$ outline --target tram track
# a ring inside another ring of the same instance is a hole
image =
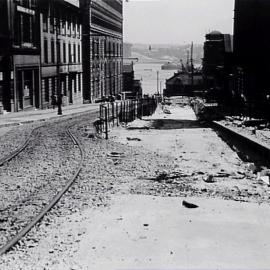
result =
[[[57,203],[74,182],[81,170],[84,158],[84,153],[83,148],[78,138],[73,134],[71,130],[79,121],[78,119],[69,119],[70,123],[67,124],[66,121],[57,126],[57,128],[53,127],[56,123],[46,124],[33,129],[23,144],[9,154],[2,158],[0,162],[1,170],[7,170],[11,163],[24,160],[24,156],[31,155],[35,146],[35,141],[39,147],[39,141],[42,140],[42,128],[44,130],[53,128],[57,129],[60,125],[62,137],[56,143],[51,146],[52,150],[55,145],[59,146],[58,143],[62,142],[63,144],[60,151],[59,157],[56,156],[56,159],[65,159],[62,164],[58,165],[62,168],[55,171],[53,177],[48,177],[41,180],[41,184],[35,188],[23,198],[19,200],[14,204],[0,209],[1,216],[0,221],[0,235],[3,231],[7,240],[3,245],[3,241],[0,242],[0,256],[7,252],[19,242]],[[19,213],[27,213],[23,218],[18,218]],[[29,216],[28,217],[28,212],[34,212],[34,214]],[[45,146],[44,149],[48,150],[50,146]],[[45,177],[41,173],[40,178]],[[69,156],[66,162],[66,155]],[[66,148],[69,148],[67,152],[66,154]],[[38,175],[35,179],[38,181]],[[14,165],[18,167],[18,163]],[[30,207],[30,211],[26,209]],[[23,228],[19,228],[21,224]]]

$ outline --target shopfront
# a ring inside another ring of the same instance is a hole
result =
[[[21,68],[17,69],[16,74],[16,83],[17,81],[16,90],[16,104],[17,110],[24,110],[32,107],[39,108],[40,104],[39,99],[39,68],[30,67],[28,68]]]

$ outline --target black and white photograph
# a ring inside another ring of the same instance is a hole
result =
[[[0,270],[260,270],[270,269],[270,33],[270,0],[0,0]]]

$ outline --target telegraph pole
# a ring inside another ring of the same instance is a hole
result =
[[[157,71],[157,93],[159,96],[159,71]]]

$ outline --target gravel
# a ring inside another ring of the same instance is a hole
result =
[[[0,192],[2,199],[0,205],[1,218],[0,245],[3,246],[8,240],[14,236],[32,220],[52,199],[58,192],[60,192],[67,182],[74,174],[80,164],[81,156],[79,149],[75,146],[65,129],[78,121],[78,117],[76,120],[69,120],[58,122],[54,121],[36,129],[32,135],[29,143],[25,150],[9,162],[3,165],[0,170]]]

